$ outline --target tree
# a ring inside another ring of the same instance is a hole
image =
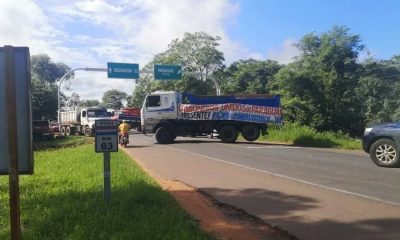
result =
[[[34,55],[31,57],[32,73],[31,91],[33,118],[36,119],[46,118],[49,119],[55,119],[57,116],[58,90],[55,81],[64,75],[64,74],[71,69],[67,65],[60,63],[55,64],[51,60],[47,55],[42,54],[40,55]]]
[[[358,84],[360,66],[357,62],[359,52],[364,49],[359,36],[351,34],[348,28],[341,26],[335,26],[331,31],[317,35],[313,33],[307,35],[302,38],[297,45],[300,51],[300,55],[297,60],[281,69],[276,76],[277,80],[271,84],[271,88],[282,94],[284,98],[283,104],[291,104],[295,103],[290,99],[297,99],[295,105],[284,105],[284,109],[292,111],[291,116],[299,115],[308,117],[298,122],[312,126],[320,130],[341,130],[355,134],[360,132],[363,127],[361,111],[361,106],[355,90]],[[294,106],[303,106],[300,108],[294,108]]]
[[[33,119],[55,119],[57,116],[57,106],[58,102],[57,87],[55,84],[49,84],[43,81],[35,79],[32,79],[31,86],[32,113]]]
[[[102,105],[105,107],[115,109],[119,109],[123,107],[122,101],[127,99],[127,94],[124,92],[114,89],[111,90],[109,90],[104,93],[102,99]]]
[[[269,93],[268,83],[279,70],[282,67],[275,61],[269,60],[263,61],[259,61],[252,59],[246,60],[240,60],[233,63],[223,71],[223,75],[219,78],[222,79],[221,84],[222,91],[226,94],[246,93],[261,94]]]
[[[368,59],[363,65],[363,71],[356,90],[359,101],[363,103],[361,111],[364,117],[364,121],[367,123],[376,122],[383,122],[396,121],[400,120],[400,55],[394,56],[388,60],[380,60]]]
[[[32,74],[32,78],[37,79],[48,82],[49,83],[55,83],[55,81],[61,77],[70,70],[70,67],[63,63],[56,63],[52,62],[49,56],[45,54],[41,54],[37,55],[33,55],[31,58]]]
[[[211,80],[212,74],[223,66],[224,55],[217,48],[219,45],[220,37],[211,36],[203,32],[197,32],[195,33],[185,33],[182,40],[177,39],[173,40],[166,51],[156,55],[150,63],[145,66],[144,70],[152,72],[154,64],[162,64],[181,65],[183,72],[183,80],[173,81],[152,81],[151,76],[145,76],[140,78],[136,87],[133,93],[133,97],[130,105],[135,106],[140,106],[145,94],[157,90],[173,90],[182,92],[184,91],[202,95],[215,93],[213,82]]]
[[[67,107],[71,109],[75,108],[79,106],[80,106],[81,102],[80,97],[76,92],[74,92],[70,95],[72,96],[67,97],[66,104]]]
[[[138,81],[138,85],[137,83],[133,92],[131,100],[128,105],[130,107],[141,107],[143,104],[144,99],[146,94],[150,93],[152,88],[152,81],[150,76],[141,76],[139,80]]]
[[[80,104],[80,106],[84,107],[88,107],[99,106],[100,104],[101,103],[97,100],[82,100]]]

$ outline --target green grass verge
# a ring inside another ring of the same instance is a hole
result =
[[[285,124],[283,127],[271,126],[269,127],[267,136],[262,136],[258,139],[261,141],[271,141],[287,143],[292,144],[299,146],[316,147],[331,148],[352,149],[361,149],[361,140],[352,138],[342,133],[328,132],[317,132],[316,130],[306,126],[301,126],[297,124]]]
[[[150,177],[145,174],[122,152],[111,153],[111,168],[112,200],[110,204],[106,205],[103,198],[103,165],[102,154],[95,153],[93,144],[76,147],[49,151],[41,151],[35,152],[35,174],[30,176],[21,176],[20,180],[21,204],[21,218],[23,239],[97,239],[212,239],[212,237],[200,230],[196,221],[192,220],[179,206],[170,194],[162,190]],[[0,180],[0,239],[9,239],[9,220],[8,177],[2,176]]]

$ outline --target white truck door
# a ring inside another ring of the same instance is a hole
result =
[[[83,126],[88,125],[88,118],[86,109],[83,109],[81,112],[81,125]]]

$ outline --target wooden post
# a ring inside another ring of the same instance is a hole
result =
[[[12,240],[21,240],[20,215],[19,181],[18,153],[17,144],[18,143],[17,134],[16,89],[14,69],[14,51],[12,46],[4,46],[5,64],[5,70],[6,92],[6,97],[8,128],[8,151],[10,163],[9,166],[9,183],[10,205],[10,214],[11,236]]]

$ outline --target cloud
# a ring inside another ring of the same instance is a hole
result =
[[[27,1],[21,1],[19,2],[25,6],[23,8],[19,7],[14,1],[8,0],[0,1],[0,20],[1,38],[1,42],[5,44],[12,44],[19,45],[26,44],[30,39],[40,37],[38,36],[45,35],[47,31],[46,28],[48,25],[46,22],[46,18],[40,8],[35,4],[31,2]],[[37,31],[33,31],[34,28]]]
[[[56,62],[63,62],[73,68],[82,67],[106,67],[106,62],[130,62],[139,63],[141,67],[148,63],[155,54],[165,51],[172,40],[178,38],[182,38],[185,32],[197,32],[202,31],[223,37],[220,48],[224,53],[227,63],[243,58],[261,58],[260,54],[251,51],[229,37],[226,31],[228,25],[234,24],[240,9],[239,4],[228,0],[204,0],[200,2],[196,0],[117,0],[113,1],[95,0],[61,0],[57,1],[47,0],[0,0],[0,43],[30,47],[31,54],[46,53]],[[85,99],[101,99],[102,94],[107,90],[116,88],[129,94],[133,91],[134,85],[132,80],[123,80],[107,79],[104,73],[89,73],[77,72],[71,85],[72,89]]]
[[[267,52],[267,58],[270,59],[275,60],[282,64],[286,64],[292,62],[294,57],[298,56],[300,54],[299,50],[293,45],[298,41],[296,41],[292,39],[285,39],[281,46],[277,48],[271,49]]]

